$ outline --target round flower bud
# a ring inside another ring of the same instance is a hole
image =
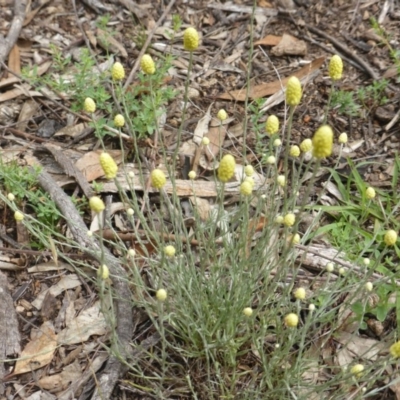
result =
[[[151,184],[154,188],[159,189],[161,189],[166,183],[166,177],[163,171],[159,169],[154,169],[151,173]]]
[[[96,109],[96,105],[93,99],[87,97],[84,102],[84,106],[83,107],[85,112],[92,113],[94,113]]]
[[[294,146],[291,146],[289,155],[293,157],[298,157],[300,154],[300,149],[297,145],[293,145]]]
[[[228,116],[225,110],[224,109],[220,109],[217,114],[217,118],[221,121],[222,121],[226,120]]]
[[[276,215],[275,222],[275,223],[279,224],[283,224],[284,222],[284,217],[282,215],[278,215],[277,217]]]
[[[250,317],[253,313],[253,311],[251,307],[246,307],[245,309],[244,307],[243,313],[246,317]]]
[[[293,234],[295,235],[290,235],[290,242],[293,244],[299,244],[301,239],[300,235],[297,233]]]
[[[18,222],[22,221],[24,218],[24,214],[22,212],[18,211],[17,210],[14,214],[14,219]]]
[[[364,367],[362,364],[357,364],[353,366],[352,366],[350,370],[350,372],[354,375],[359,378],[363,375]]]
[[[368,258],[363,258],[363,264],[367,266],[370,265],[370,259]]]
[[[287,83],[286,94],[286,101],[289,106],[295,106],[299,104],[301,100],[302,94],[301,82],[300,81],[297,77],[293,76],[291,77],[290,77]]]
[[[114,118],[114,125],[118,128],[119,128],[123,127],[125,123],[125,119],[124,118],[121,114],[117,114]]]
[[[176,251],[175,247],[171,245],[167,245],[166,247],[165,245],[164,252],[166,256],[171,258],[175,256]]]
[[[269,164],[272,165],[276,163],[276,157],[274,156],[269,156],[266,161],[268,165]]]
[[[285,226],[291,227],[292,226],[295,224],[295,214],[291,213],[285,214],[283,222]]]
[[[220,162],[218,169],[218,177],[221,182],[227,182],[233,177],[236,165],[235,160],[233,156],[228,154],[223,157]]]
[[[341,267],[338,271],[339,275],[345,275],[346,273],[346,272],[345,268]]]
[[[261,199],[265,200],[267,197],[264,193],[262,196],[261,194]]]
[[[286,180],[284,175],[278,175],[277,180],[278,185],[282,187],[284,187],[286,183]]]
[[[251,165],[247,165],[244,169],[244,172],[247,177],[250,177],[254,175],[254,169]]]
[[[128,175],[132,180],[135,176],[135,173],[133,171],[129,171]]]
[[[397,240],[397,235],[396,231],[392,230],[388,230],[385,234],[384,239],[384,241],[387,246],[391,246],[395,244]]]
[[[341,57],[337,55],[334,55],[331,59],[329,65],[329,74],[330,78],[334,81],[339,80],[342,78],[343,67],[343,63]]]
[[[326,271],[330,273],[334,271],[334,264],[330,262],[328,263],[327,263],[325,267]]]
[[[301,151],[305,153],[311,151],[312,149],[312,140],[308,138],[306,139],[305,139],[301,142],[300,147]]]
[[[189,179],[194,180],[196,177],[196,172],[194,171],[190,171],[188,174]]]
[[[282,141],[278,138],[274,140],[273,145],[274,147],[278,147],[282,145]]]
[[[159,289],[156,293],[156,297],[160,302],[164,302],[165,301],[167,297],[167,293],[165,289]]]
[[[245,196],[250,196],[252,193],[253,186],[250,182],[246,181],[245,181],[241,183],[240,188],[240,193]]]
[[[298,323],[299,323],[299,319],[297,315],[293,313],[289,313],[291,314],[287,314],[284,319],[285,325],[288,327],[297,327]]]
[[[183,37],[183,45],[185,50],[189,51],[193,51],[197,49],[199,45],[199,35],[196,29],[192,27],[188,27],[184,32]]]
[[[155,65],[153,60],[151,56],[147,54],[144,54],[142,58],[140,64],[141,68],[143,72],[149,75],[153,75],[155,72]]]
[[[113,158],[107,153],[103,152],[100,156],[100,164],[105,174],[106,179],[112,179],[116,177],[118,171],[118,167]]]
[[[319,128],[314,135],[312,140],[313,146],[313,156],[319,159],[324,158],[330,156],[332,152],[333,142],[333,131],[329,126],[325,125]]]
[[[306,290],[304,288],[300,287],[296,289],[295,289],[294,293],[294,297],[299,300],[304,300],[306,297]]]
[[[208,146],[210,143],[210,141],[208,137],[203,137],[202,139],[202,143],[204,146]]]
[[[279,130],[279,119],[274,115],[270,115],[267,119],[265,129],[266,131],[270,136],[276,134]]]
[[[8,193],[7,196],[8,200],[12,202],[13,201],[15,200],[15,197],[13,193]]]
[[[395,358],[400,358],[400,341],[397,342],[391,345],[389,351],[392,357]]]
[[[367,188],[365,193],[367,198],[370,199],[374,199],[376,195],[376,193],[374,189],[375,188],[369,187]]]
[[[93,235],[93,232],[90,230],[87,231],[87,236],[90,237],[94,236]]]
[[[338,140],[340,144],[346,144],[348,141],[348,137],[347,133],[344,132],[340,134]]]
[[[115,62],[112,67],[111,73],[113,81],[118,81],[123,80],[125,76],[125,72],[124,68],[120,62]]]
[[[251,184],[252,188],[254,188],[255,182],[253,178],[249,176],[247,176],[244,180],[244,182],[247,182]]]
[[[105,209],[105,207],[104,203],[101,199],[101,198],[97,196],[94,196],[89,199],[89,205],[92,211],[99,213]]]
[[[366,291],[371,292],[373,289],[373,284],[370,282],[366,282],[364,286]]]
[[[313,312],[315,309],[315,305],[311,303],[308,308],[310,312]]]
[[[136,251],[133,249],[129,249],[128,252],[128,256],[133,257],[136,255]]]
[[[129,216],[133,216],[134,214],[134,210],[132,208],[128,208],[127,211],[127,215]]]
[[[102,266],[101,265],[97,271],[97,273],[98,277],[104,280],[108,279],[109,275],[109,271],[108,267],[104,264]]]

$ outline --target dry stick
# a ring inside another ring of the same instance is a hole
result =
[[[123,88],[126,91],[128,87],[131,83],[134,75],[138,69],[141,59],[145,53],[151,41],[153,36],[157,29],[168,14],[170,11],[176,0],[170,0],[170,1],[164,12],[159,19],[150,32],[146,40],[132,69],[129,75]]]
[[[79,243],[83,251],[91,257],[95,258],[99,263],[103,263],[108,266],[116,295],[116,314],[117,326],[116,331],[119,343],[117,349],[123,361],[121,362],[116,356],[111,355],[104,370],[97,381],[97,386],[91,400],[100,400],[109,399],[117,381],[129,368],[122,362],[126,361],[130,353],[130,341],[133,330],[133,314],[130,300],[131,294],[125,271],[116,258],[105,248],[103,248],[104,254],[102,259],[102,250],[99,242],[95,238],[87,236],[87,228],[71,200],[57,184],[50,175],[43,171],[38,176],[39,183],[43,189],[47,191],[62,213],[77,243]]]
[[[0,42],[0,62],[4,62],[6,58],[16,42],[22,29],[24,19],[25,15],[26,5],[26,0],[15,0],[14,5],[14,17],[12,21],[11,26],[8,33],[7,38]]]

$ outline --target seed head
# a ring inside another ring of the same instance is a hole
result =
[[[83,107],[85,112],[90,113],[94,113],[96,110],[96,105],[93,99],[87,97],[84,102],[84,107]]]
[[[124,68],[120,62],[115,62],[112,67],[111,73],[113,81],[118,81],[123,80],[125,76],[125,72]]]
[[[343,68],[343,62],[340,56],[336,55],[334,55],[331,59],[329,65],[329,74],[330,78],[334,81],[339,80],[342,78]]]
[[[232,177],[234,173],[236,164],[235,161],[234,157],[232,155],[228,154],[223,157],[220,162],[218,169],[218,177],[221,182],[228,182]]]
[[[299,319],[297,315],[293,313],[290,313],[286,315],[284,319],[285,325],[288,327],[297,327],[298,323],[299,323]]]
[[[142,71],[146,74],[151,75],[153,75],[155,72],[155,65],[153,60],[151,56],[147,54],[144,54],[142,58],[140,63]]]
[[[324,158],[330,156],[332,152],[333,142],[333,134],[332,130],[328,125],[324,125],[319,128],[314,135],[312,140],[313,148],[313,156],[319,159]]]
[[[105,207],[104,203],[101,199],[101,198],[97,196],[94,196],[89,199],[89,205],[92,211],[99,213],[105,209]]]
[[[125,123],[125,120],[123,116],[124,115],[118,114],[114,117],[114,125],[118,128],[119,128],[123,127]]]
[[[301,100],[302,95],[302,91],[301,84],[298,78],[294,76],[290,77],[287,84],[286,93],[286,101],[289,106],[295,106],[299,104]]]
[[[159,189],[160,189],[165,185],[166,181],[166,177],[163,171],[159,169],[154,169],[151,173],[151,183],[154,188]]]
[[[112,179],[116,177],[118,171],[118,167],[113,158],[107,153],[103,152],[100,156],[100,164],[105,174],[106,179]]]
[[[199,45],[199,36],[198,32],[195,28],[191,27],[189,27],[184,31],[183,38],[183,43],[184,49],[191,52],[197,49]]]
[[[267,119],[265,129],[267,133],[271,136],[275,134],[279,131],[279,120],[276,115],[270,115]]]
[[[392,246],[396,243],[397,239],[397,232],[393,230],[389,230],[385,233],[384,240],[385,244],[388,246]]]

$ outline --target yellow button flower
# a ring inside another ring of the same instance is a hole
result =
[[[164,251],[165,255],[171,258],[175,256],[176,251],[175,247],[171,245],[167,245],[166,247],[165,245]]]
[[[118,167],[113,158],[107,153],[103,152],[100,156],[100,164],[105,174],[106,179],[112,179],[116,177],[118,171]]]
[[[244,181],[240,186],[240,193],[245,196],[250,196],[252,193],[253,186],[250,182],[246,181]]]
[[[124,68],[120,62],[115,62],[112,67],[111,73],[113,81],[119,81],[125,78],[125,72]]]
[[[193,51],[197,49],[199,45],[199,35],[196,29],[192,27],[188,27],[184,32],[183,37],[183,41],[184,49],[188,51]]]
[[[14,214],[14,219],[18,222],[22,221],[24,218],[24,214],[22,212],[18,211],[17,210]]]
[[[294,290],[294,297],[299,300],[304,300],[306,297],[306,290],[304,288],[300,287]]]
[[[254,167],[253,169],[252,165],[247,165],[246,167],[245,165],[244,171],[246,176],[250,177],[254,175]]]
[[[331,59],[329,65],[329,74],[330,78],[334,81],[339,80],[342,78],[343,66],[343,62],[340,56],[336,55],[334,55]]]
[[[109,270],[107,266],[108,265],[102,264],[97,271],[97,275],[102,279],[104,280],[108,279],[109,275]]]
[[[103,201],[98,196],[94,196],[89,199],[89,205],[92,211],[99,213],[105,209],[105,206]]]
[[[312,140],[308,138],[306,139],[305,139],[301,142],[300,147],[301,151],[305,153],[311,151],[312,149]]]
[[[235,169],[236,164],[233,156],[228,154],[223,157],[220,162],[218,169],[218,177],[221,182],[228,182],[233,176]]]
[[[319,159],[324,158],[330,156],[332,152],[333,142],[333,131],[328,125],[324,125],[319,128],[314,135],[312,140],[313,146],[313,156]]]
[[[385,234],[384,239],[384,241],[387,246],[391,246],[395,244],[398,236],[396,231],[392,230],[388,230]]]
[[[348,141],[348,137],[347,133],[344,132],[340,134],[338,140],[340,144],[346,144]]]
[[[290,156],[295,157],[299,157],[300,153],[300,149],[297,145],[293,145],[292,147],[291,145],[290,152]]]
[[[289,106],[295,106],[299,104],[301,100],[302,94],[301,82],[300,81],[297,77],[293,76],[291,77],[290,77],[287,84],[286,93],[286,101]]]
[[[370,199],[374,199],[376,195],[376,193],[374,189],[375,188],[369,187],[367,188],[365,193],[367,198]]]
[[[194,180],[196,177],[196,172],[192,170],[192,172],[191,170],[188,174],[189,179]]]
[[[204,146],[208,146],[210,143],[210,141],[208,137],[203,137],[202,139],[202,143]]]
[[[286,183],[286,179],[284,175],[278,175],[277,180],[278,185],[282,187],[284,187]]]
[[[164,302],[166,300],[167,296],[167,291],[164,289],[159,289],[156,293],[156,297],[160,302]]]
[[[392,345],[391,346],[389,350],[392,357],[395,358],[400,358],[400,341],[398,341]]]
[[[121,114],[117,114],[114,118],[114,125],[118,128],[123,127],[125,123],[125,119],[124,118]]]
[[[96,110],[96,105],[93,99],[87,97],[84,102],[84,107],[83,107],[85,112],[90,113],[94,113]]]
[[[225,110],[224,109],[220,109],[217,114],[217,118],[221,121],[222,121],[226,120],[228,115],[227,114]]]
[[[147,54],[144,54],[142,58],[140,63],[142,71],[147,74],[149,75],[153,75],[155,72],[155,65],[153,60],[151,56]]]
[[[151,183],[154,188],[159,189],[161,188],[165,185],[166,181],[166,177],[163,171],[159,169],[154,169],[151,173]]]
[[[250,317],[253,313],[253,311],[251,307],[246,307],[245,309],[244,307],[243,313],[246,317]]]
[[[265,129],[266,131],[270,136],[276,134],[279,130],[279,119],[274,115],[270,115],[267,119]]]
[[[364,367],[362,364],[355,364],[350,370],[350,372],[358,378],[359,378],[363,375]]]
[[[297,315],[293,313],[290,313],[286,315],[284,319],[285,325],[288,327],[297,327],[298,323],[299,323],[299,319]]]
[[[295,214],[291,213],[289,213],[284,216],[284,220],[283,221],[284,225],[289,227],[294,225],[295,223]]]

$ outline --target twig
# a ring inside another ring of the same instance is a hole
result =
[[[133,80],[133,77],[136,72],[137,71],[140,64],[141,59],[145,53],[151,41],[153,36],[160,25],[162,21],[163,21],[170,11],[176,0],[170,0],[169,4],[168,5],[165,9],[163,13],[150,32],[144,44],[134,65],[127,79],[123,88],[125,92]]]
[[[91,257],[95,258],[99,262],[108,266],[116,295],[116,315],[117,325],[116,332],[118,340],[118,352],[123,361],[120,361],[116,356],[111,355],[105,369],[100,376],[97,382],[97,386],[91,400],[100,400],[109,399],[117,381],[128,369],[125,362],[128,358],[130,353],[130,341],[133,330],[133,314],[130,300],[131,294],[125,271],[116,258],[105,248],[102,249],[99,242],[95,238],[87,236],[87,228],[71,200],[57,184],[50,175],[43,171],[38,176],[39,183],[43,189],[47,191],[62,213],[74,238],[80,245],[83,251]]]

